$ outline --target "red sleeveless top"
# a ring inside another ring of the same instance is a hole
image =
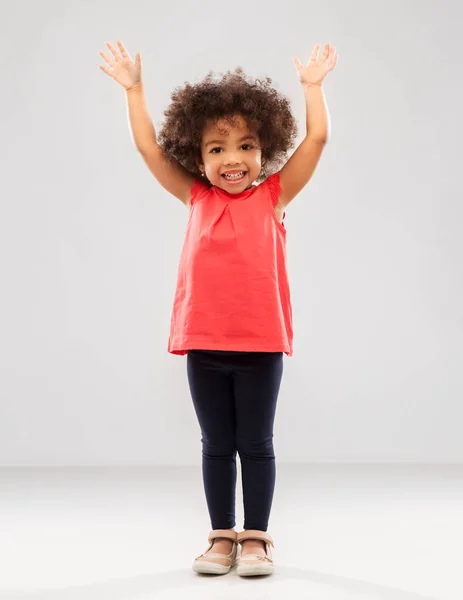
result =
[[[293,348],[292,310],[286,260],[286,228],[278,220],[274,209],[280,193],[280,176],[277,172],[258,185],[234,194],[196,179],[191,189],[190,213],[179,264],[167,352],[178,355],[185,355],[189,349],[273,352],[281,351],[292,357]]]

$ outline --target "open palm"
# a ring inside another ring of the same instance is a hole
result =
[[[105,42],[114,57],[114,61],[103,52],[99,51],[100,55],[112,69],[107,68],[105,65],[99,65],[100,69],[110,76],[127,90],[140,85],[142,79],[141,72],[141,55],[138,51],[134,62],[128,52],[120,40],[116,40],[119,47],[120,53],[112,46],[110,42]]]
[[[320,44],[316,44],[309,60],[306,66],[302,65],[298,57],[293,57],[294,63],[298,72],[301,84],[305,85],[310,84],[315,84],[320,85],[327,74],[329,72],[335,68],[338,57],[335,46],[331,47],[329,42],[325,46],[324,51],[319,59],[318,56]]]

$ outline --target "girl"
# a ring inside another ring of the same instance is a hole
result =
[[[156,134],[145,103],[140,51],[133,62],[122,42],[118,40],[119,52],[107,41],[113,59],[99,52],[110,68],[98,66],[126,90],[129,120],[135,146],[158,182],[190,210],[178,272],[168,346],[169,353],[187,356],[187,374],[194,407],[201,430],[203,482],[212,529],[208,538],[209,548],[192,563],[195,572],[225,574],[237,560],[239,576],[273,573],[272,539],[267,531],[275,483],[275,459],[273,445],[273,424],[283,368],[283,354],[293,355],[292,309],[286,263],[286,230],[283,223],[286,207],[310,180],[329,136],[329,119],[322,86],[325,76],[336,66],[338,55],[328,42],[319,58],[320,43],[316,45],[306,67],[293,57],[306,100],[306,136],[288,161],[287,152],[293,145],[298,130],[287,99],[271,87],[271,79],[250,80],[240,68],[226,74],[216,83],[210,73],[202,82],[175,89],[162,129]],[[245,522],[242,533],[235,532],[236,452],[241,460]]]

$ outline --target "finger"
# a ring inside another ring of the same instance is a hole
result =
[[[122,56],[126,58],[130,58],[129,54],[122,42],[119,40],[117,40],[117,43],[121,52]]]
[[[298,57],[294,56],[293,57],[293,61],[297,69],[299,70],[304,67],[303,66]]]
[[[112,45],[110,42],[106,42],[106,44],[116,60],[117,62],[120,58],[120,57],[116,50]]]
[[[98,64],[99,68],[108,75],[112,77],[112,73],[108,68],[101,64]]]
[[[325,46],[324,51],[322,57],[323,60],[325,60],[329,57],[330,53],[330,43],[327,43]]]
[[[106,61],[109,66],[113,67],[114,65],[114,61],[111,60],[103,51],[99,51],[100,56]]]
[[[308,64],[315,61],[315,63],[318,59],[318,53],[320,48],[320,44],[318,42],[315,46],[313,51],[309,59]]]
[[[339,55],[334,55],[325,63],[330,71],[331,70],[336,66],[337,60]]]
[[[332,64],[335,64],[338,55],[336,55],[336,47],[333,47],[331,50],[329,58],[329,62]]]

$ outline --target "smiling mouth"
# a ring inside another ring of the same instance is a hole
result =
[[[241,171],[241,172],[229,175],[225,174],[222,174],[222,176],[227,182],[232,183],[236,183],[241,181],[245,178],[246,172],[247,171]]]

